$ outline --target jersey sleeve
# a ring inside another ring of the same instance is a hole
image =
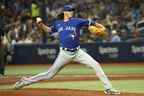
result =
[[[89,20],[85,19],[79,19],[79,22],[81,27],[84,26],[89,26],[90,24]]]
[[[51,32],[48,33],[51,35],[57,32],[56,23],[57,22],[54,22],[51,27]]]
[[[95,21],[86,19],[80,19],[79,22],[80,22],[80,26],[85,26],[94,25],[95,23]]]

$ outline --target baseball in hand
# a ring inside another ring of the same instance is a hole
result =
[[[42,19],[39,17],[36,18],[36,23],[38,23],[42,22]]]

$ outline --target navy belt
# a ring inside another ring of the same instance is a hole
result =
[[[80,47],[72,48],[67,48],[61,47],[59,48],[65,51],[75,52],[75,51],[79,50]]]

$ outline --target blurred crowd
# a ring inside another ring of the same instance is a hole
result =
[[[5,37],[5,41],[6,41],[11,44],[32,43],[36,43],[40,44],[43,43],[47,44],[52,43],[56,43],[58,42],[58,38],[50,35],[44,32],[39,32],[40,30],[36,27],[35,20],[36,17],[40,17],[43,19],[44,23],[48,25],[49,27],[52,23],[52,21],[56,19],[62,11],[63,5],[69,3],[76,7],[75,17],[85,18],[86,19],[95,20],[105,26],[110,37],[105,40],[103,40],[90,34],[86,28],[81,29],[81,42],[89,43],[92,42],[137,42],[144,41],[144,10],[144,0],[0,0],[0,35]]]

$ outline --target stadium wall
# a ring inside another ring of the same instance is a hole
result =
[[[137,62],[144,61],[144,42],[137,42],[133,43],[129,42],[124,42],[120,43],[89,43],[81,44],[81,48],[88,53],[94,58],[98,61],[101,62]],[[13,46],[13,50],[12,59],[11,63],[14,64],[51,64],[55,59],[58,53],[59,49],[59,48],[57,44],[17,44]]]

